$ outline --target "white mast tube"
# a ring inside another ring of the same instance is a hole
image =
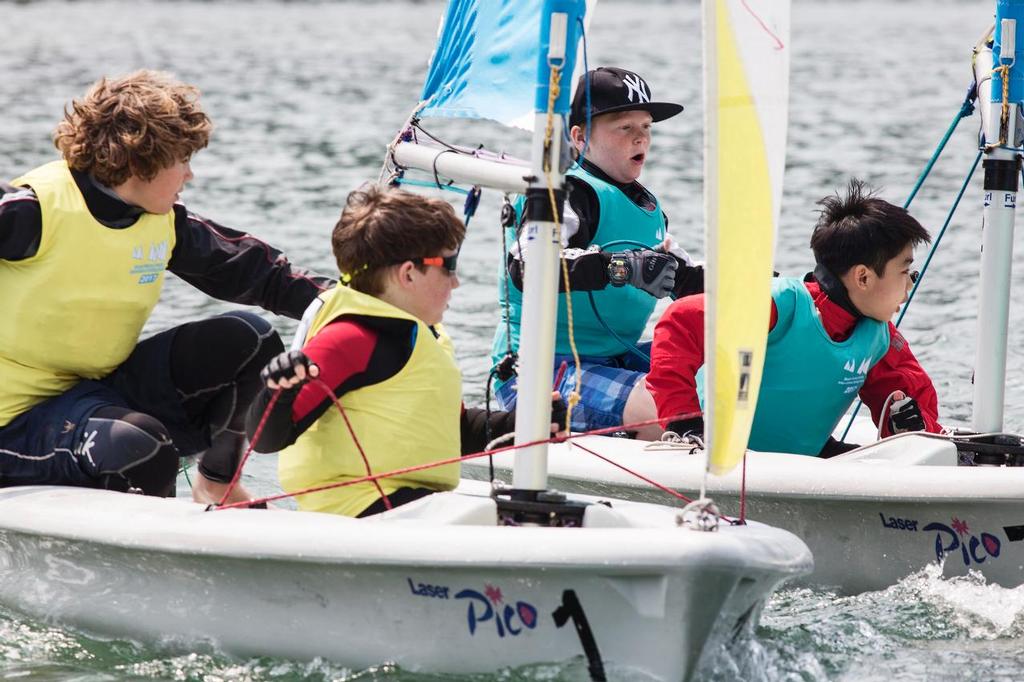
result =
[[[972,427],[977,432],[997,432],[1003,429],[1007,331],[1008,325],[1014,222],[1020,170],[1020,151],[1014,147],[1016,136],[1015,126],[1017,105],[1021,94],[1020,82],[1014,78],[1015,53],[1008,50],[1004,56],[1001,49],[1015,44],[1016,16],[1024,16],[1024,0],[1001,0],[997,5],[997,19],[994,61],[995,66],[1010,65],[1009,73],[993,76],[991,84],[991,102],[986,123],[986,146],[982,251],[977,343],[975,362]],[[1006,117],[1003,111],[1003,81],[1007,77],[1010,81]]]
[[[1003,424],[1009,297],[1017,189],[1015,152],[1000,148],[986,155],[986,164],[991,160],[1012,163],[1013,186],[990,182],[990,168],[986,167],[977,341],[975,364],[972,425],[974,430],[982,433],[1001,431]],[[986,139],[998,131],[1001,107],[993,106]],[[1012,131],[1016,107],[1011,104],[1010,127]]]
[[[529,217],[522,236],[525,266],[519,358],[518,395],[516,411],[515,444],[520,444],[550,438],[552,380],[556,325],[559,260],[561,241],[556,223],[549,221],[530,221]],[[561,116],[556,115],[549,140],[547,133],[548,117],[538,106],[532,142],[532,198],[548,198],[549,180],[560,198],[565,175],[560,166],[563,131]],[[541,491],[547,488],[547,443],[515,450],[513,489]],[[546,63],[565,63],[569,14],[551,13],[549,47]],[[563,69],[560,88],[570,91],[572,71]],[[557,205],[557,216],[561,216],[561,205]]]

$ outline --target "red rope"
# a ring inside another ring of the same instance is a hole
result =
[[[280,397],[283,389],[276,389],[272,395],[255,430],[249,445],[243,455],[231,481],[220,500],[216,505],[217,508],[240,506],[247,507],[265,502],[265,499],[250,500],[229,505],[225,504],[231,493],[237,485],[244,467],[260,438],[266,423],[276,403]],[[368,476],[372,476],[372,470],[368,460],[343,407],[329,386],[319,378],[312,377],[311,381],[320,387],[334,403],[338,409],[361,456]],[[394,508],[375,477],[371,481],[376,488],[387,510]]]
[[[664,492],[688,503],[692,503],[692,499],[673,489],[643,475],[596,452],[589,449],[578,443],[573,443],[572,445],[610,464]],[[730,523],[734,521],[731,517],[718,513],[718,517]],[[741,516],[737,523],[743,523],[742,510],[742,490],[741,492]]]
[[[609,458],[589,449],[578,443],[573,443],[572,445],[614,466],[639,479],[675,497],[688,503],[692,502],[692,499],[671,488],[646,477],[638,472],[630,469],[625,466],[614,461]]]
[[[512,445],[494,449],[411,466],[390,471],[303,489],[297,491],[279,494],[222,506],[216,509],[225,509],[247,507],[253,505],[332,489],[345,487],[357,484],[406,474],[447,465],[471,459],[498,454],[502,452],[554,442],[554,439],[542,439],[519,445]]]
[[[343,419],[364,463],[365,468],[367,475],[372,477],[373,473],[367,457],[358,439],[343,407],[340,401],[334,394],[333,390],[321,379],[314,377],[311,381],[321,387],[324,392],[333,402],[341,414]],[[393,506],[376,478],[372,478],[372,482],[377,490],[384,505],[387,510],[391,510]]]
[[[249,444],[241,459],[232,479],[219,502],[217,503],[217,507],[223,506],[240,479],[245,463],[253,451],[255,446],[258,442],[267,421],[274,406],[280,397],[282,390],[278,389],[272,395]]]
[[[565,437],[557,437],[537,440],[521,444],[516,444],[407,467],[377,474],[307,488],[296,491],[223,505],[219,505],[213,510],[237,508],[247,508],[251,506],[311,493],[354,485],[360,483],[369,482],[478,458],[543,444],[574,440],[593,435],[601,435],[658,423],[663,420],[657,419],[650,419],[626,425],[607,427]],[[669,417],[669,421],[691,418],[701,413],[689,413],[681,415]],[[259,438],[259,428],[254,434],[253,442]]]
[[[228,488],[214,510],[249,507],[291,497],[344,487],[371,481],[377,489],[387,510],[394,508],[380,485],[378,480],[457,463],[464,461],[543,444],[577,440],[587,436],[598,435],[632,429],[666,421],[670,422],[700,416],[699,412],[673,416],[666,419],[652,419],[619,426],[607,427],[569,436],[535,440],[527,443],[511,445],[398,469],[374,475],[367,457],[358,439],[343,407],[329,386],[318,377],[310,380],[319,385],[339,410],[363,460],[367,472],[366,476],[261,498],[226,504],[226,500],[240,478],[242,470],[260,437],[267,420],[282,391],[278,389],[272,396],[266,408]],[[691,503],[692,499],[578,443],[572,442],[574,446],[678,499]],[[743,459],[740,499],[740,510],[739,523],[745,523],[746,452]],[[734,519],[719,513],[720,518],[731,523]]]

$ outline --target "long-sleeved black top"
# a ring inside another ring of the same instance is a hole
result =
[[[251,235],[221,225],[189,211],[180,203],[174,206],[175,245],[167,269],[188,283],[216,298],[237,303],[260,306],[269,311],[298,319],[315,296],[333,284],[333,280],[293,267],[280,251]],[[41,208],[33,190],[0,183],[0,260],[17,261],[32,257],[38,251],[42,230]],[[72,175],[92,216],[100,223],[112,229],[122,229],[132,226],[145,211],[123,201],[87,174],[72,170]]]

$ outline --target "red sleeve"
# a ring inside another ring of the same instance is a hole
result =
[[[336,390],[346,382],[366,370],[378,340],[378,333],[352,320],[340,319],[327,325],[304,345],[303,352],[320,368],[319,378]],[[301,388],[293,404],[292,418],[294,423],[299,423],[323,402],[325,397],[324,391],[318,384],[308,383]]]
[[[678,419],[685,415],[701,415],[700,404],[696,389],[696,373],[704,363],[704,316],[705,298],[702,293],[678,299],[667,308],[655,327],[651,352],[651,367],[646,380],[646,385],[655,402],[658,416],[664,428],[672,418]],[[779,312],[772,300],[769,329],[773,329],[777,322]]]
[[[885,401],[892,392],[899,390],[914,398],[918,404],[925,422],[927,432],[940,432],[942,428],[938,421],[938,403],[936,391],[928,375],[916,359],[904,337],[889,322],[890,345],[886,354],[868,373],[864,384],[860,391],[860,397],[870,409],[873,421],[878,425]],[[883,435],[889,435],[887,424],[883,429]]]
[[[701,413],[695,379],[697,371],[704,363],[704,317],[705,295],[698,294],[678,299],[669,306],[655,327],[651,352],[651,367],[646,380],[647,387],[654,399],[658,416],[664,428],[673,417]]]

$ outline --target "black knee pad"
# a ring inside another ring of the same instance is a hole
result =
[[[252,331],[255,336],[255,347],[250,359],[245,363],[246,370],[254,368],[258,372],[274,357],[284,351],[284,345],[278,333],[268,321],[253,313],[246,311],[233,311],[223,315],[222,318],[226,319],[233,318],[241,322]]]
[[[179,455],[165,426],[158,420],[148,415],[119,407],[109,406],[100,409],[87,421],[80,441],[75,448],[75,453],[85,468],[90,469],[99,487],[123,491],[136,489],[147,495],[168,496],[173,494],[179,465]]]
[[[233,311],[219,316],[183,325],[176,331],[170,358],[174,383],[183,394],[188,395],[236,381],[242,377],[256,374],[273,357],[283,351],[283,342],[268,321],[249,311]]]

